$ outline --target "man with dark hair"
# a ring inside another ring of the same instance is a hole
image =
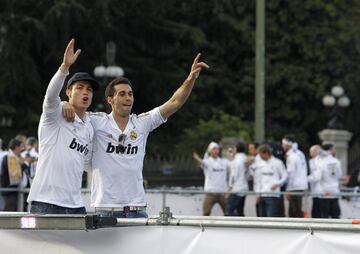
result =
[[[229,190],[230,194],[228,198],[227,204],[226,215],[229,216],[244,216],[244,208],[246,195],[241,193],[249,190],[246,173],[247,169],[245,163],[246,163],[245,144],[242,142],[238,142],[235,146],[233,150],[235,150],[235,157],[231,162],[231,166],[229,186]]]
[[[257,149],[259,145],[259,144],[260,143],[256,142],[252,141],[254,142],[249,142],[248,145],[248,155],[253,156],[255,157],[258,153]]]
[[[132,90],[133,88],[131,83],[127,78],[123,77],[122,77],[112,80],[107,86],[105,92],[105,98],[112,97],[113,97],[116,91],[115,86],[118,84],[125,84],[131,87]]]
[[[149,133],[166,121],[169,117],[179,110],[186,101],[190,95],[196,80],[202,69],[207,69],[208,65],[203,62],[199,62],[200,54],[194,59],[189,76],[175,92],[170,99],[160,106],[148,112],[139,115],[131,114],[134,101],[132,85],[128,79],[124,78],[115,79],[109,83],[106,89],[105,94],[106,99],[112,110],[111,114],[99,113],[88,113],[91,118],[91,122],[95,130],[95,137],[92,164],[93,173],[91,199],[91,204],[100,215],[113,215],[117,217],[147,217],[146,210],[146,204],[142,172],[147,140]],[[67,120],[71,120],[70,116]]]
[[[8,188],[17,188],[20,184],[22,180],[23,176],[23,171],[26,166],[21,162],[20,155],[22,149],[24,149],[23,145],[21,141],[16,139],[11,139],[9,143],[9,153],[3,157],[1,168],[2,168],[1,175],[1,187]],[[4,211],[17,211],[17,199],[18,193],[15,191],[11,192],[2,192],[3,196],[5,205],[4,207]]]
[[[80,48],[74,52],[75,39],[72,39],[67,46],[64,54],[63,61],[59,69],[53,77],[50,82],[45,95],[43,106],[43,112],[40,120],[38,133],[40,146],[39,157],[37,165],[37,171],[28,196],[28,202],[31,206],[31,213],[66,214],[86,214],[81,195],[81,188],[82,176],[87,163],[91,158],[92,142],[94,131],[89,118],[85,113],[87,109],[90,105],[93,97],[93,91],[97,90],[99,86],[98,82],[86,73],[80,72],[76,73],[68,80],[65,92],[69,99],[69,104],[73,106],[75,113],[75,121],[70,123],[66,121],[62,114],[61,101],[59,95],[63,87],[65,79],[69,73],[69,69],[76,61],[81,51]]]
[[[255,176],[255,171],[256,167],[255,166],[257,161],[261,160],[257,150],[259,143],[258,143],[254,141],[253,142],[249,142],[247,146],[247,152],[246,165],[248,169],[248,182],[249,190],[254,190],[256,181]],[[261,197],[257,196],[255,206],[256,204],[255,210],[256,208],[256,216],[260,217],[260,205],[259,207],[260,198]]]
[[[26,160],[25,162],[27,165],[29,170],[28,170],[24,172],[24,176],[26,177],[24,181],[25,181],[24,186],[29,187],[32,182],[35,175],[37,162],[38,158],[38,140],[34,137],[28,137],[26,140],[25,150],[21,153],[21,157]]]
[[[261,158],[261,160],[256,163],[256,168],[255,172],[257,181],[255,191],[260,193],[261,198],[260,203],[260,216],[265,217],[277,217],[281,216],[280,205],[281,200],[280,197],[280,188],[285,182],[287,178],[287,173],[284,165],[282,161],[276,157],[272,156],[272,151],[269,145],[263,144],[258,147],[258,151]]]

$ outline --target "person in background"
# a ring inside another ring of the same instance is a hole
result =
[[[20,133],[18,134],[13,138],[18,140],[21,141],[23,149],[22,152],[25,150],[27,137],[23,134]]]
[[[315,195],[317,194],[321,194],[321,188],[320,181],[313,181],[313,178],[317,173],[318,168],[317,165],[318,164],[320,147],[319,145],[312,145],[309,150],[309,154],[311,159],[309,161],[310,175],[308,176],[308,180],[310,184],[310,188],[311,194]],[[320,211],[319,196],[312,196],[312,204],[311,217],[314,218],[320,218]]]
[[[317,169],[312,177],[313,182],[319,182],[321,187],[322,195],[319,199],[320,214],[320,218],[339,218],[341,213],[338,199],[340,198],[336,194],[340,193],[339,182],[342,175],[341,164],[339,160],[332,155],[333,144],[325,144],[321,146],[321,150],[319,154],[319,158],[317,162]]]
[[[307,172],[307,165],[304,154],[299,150],[294,136],[290,134],[285,136],[282,141],[282,146],[286,154],[286,166],[288,174],[288,180],[286,188],[286,191],[293,192],[297,192],[300,194],[305,191],[308,187]],[[302,209],[302,195],[288,195],[287,197],[289,201],[289,217],[304,217]]]
[[[247,169],[245,163],[246,163],[245,144],[242,142],[238,142],[232,150],[236,152],[234,158],[231,162],[231,168],[229,186],[229,192],[230,194],[228,198],[227,203],[226,216],[244,216],[244,208],[246,195],[239,192],[249,191],[246,173]]]
[[[16,189],[21,184],[23,176],[23,171],[26,166],[21,160],[20,155],[21,152],[24,148],[22,142],[16,139],[12,139],[9,143],[9,150],[8,154],[4,156],[1,167],[2,169],[0,178],[1,180],[1,187],[6,188],[12,188]],[[2,192],[3,197],[4,201],[4,211],[17,211],[18,209],[17,205],[18,195],[17,191],[9,191],[5,192]]]
[[[256,167],[256,163],[261,160],[260,156],[258,155],[258,151],[257,149],[259,145],[259,143],[255,142],[249,142],[247,148],[248,146],[248,151],[246,160],[246,164],[248,171],[247,170],[248,176],[248,182],[249,190],[255,190],[255,185],[256,181],[255,176],[256,176],[255,171]],[[258,218],[260,215],[260,202],[261,198],[259,194],[258,196],[257,194],[255,203],[256,215]]]
[[[287,177],[287,173],[284,164],[281,160],[277,158],[272,155],[272,151],[269,145],[265,144],[259,146],[258,151],[260,156],[262,160],[256,163],[256,168],[255,172],[257,181],[255,192],[262,192],[261,196],[260,205],[260,217],[277,217],[281,216],[281,211],[279,211],[280,205],[280,187],[285,184]]]
[[[29,171],[24,173],[27,173],[23,176],[26,176],[26,184],[24,184],[28,187],[30,186],[32,182],[36,172],[36,168],[38,157],[38,140],[34,137],[28,137],[26,141],[25,150],[20,154],[23,159],[27,158],[25,162],[26,163],[28,164]]]
[[[210,216],[212,208],[218,202],[225,215],[226,207],[226,199],[224,193],[228,191],[227,178],[228,173],[230,170],[230,164],[227,159],[223,159],[219,157],[220,148],[218,144],[214,142],[211,142],[208,147],[209,155],[208,159],[201,159],[199,155],[195,152],[193,153],[193,157],[200,165],[203,170],[205,176],[205,180],[204,191],[206,192],[203,204],[203,216]]]

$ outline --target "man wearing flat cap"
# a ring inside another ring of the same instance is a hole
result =
[[[83,172],[87,164],[91,159],[92,141],[94,133],[89,117],[85,113],[92,101],[94,91],[98,89],[99,83],[88,74],[83,72],[76,73],[68,80],[66,88],[66,94],[76,114],[74,122],[67,122],[62,115],[61,100],[59,95],[64,84],[65,79],[68,75],[70,66],[75,63],[81,51],[80,48],[74,52],[74,39],[72,39],[67,46],[64,54],[63,61],[59,69],[53,77],[50,82],[46,92],[43,104],[43,112],[40,119],[38,132],[39,138],[39,157],[37,167],[37,171],[27,200],[31,207],[31,213],[60,214],[85,214],[86,212],[81,196],[81,185]]]

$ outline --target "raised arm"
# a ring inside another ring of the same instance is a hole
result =
[[[193,152],[193,159],[199,163],[201,165],[203,165],[204,164],[202,159],[200,157],[196,152]]]
[[[192,65],[191,70],[189,75],[182,85],[178,88],[170,99],[162,105],[160,107],[160,111],[161,115],[164,119],[168,118],[182,107],[188,98],[193,88],[194,84],[200,73],[202,69],[206,69],[210,67],[207,64],[203,62],[199,62],[199,61],[201,54],[199,53],[194,60],[193,64]]]
[[[76,50],[75,54],[74,51],[74,47],[75,41],[73,38],[68,44],[64,53],[63,60],[58,72],[54,75],[50,82],[46,92],[45,99],[50,102],[56,101],[59,97],[65,78],[69,73],[69,69],[72,64],[74,64],[77,58],[81,51],[80,49]]]

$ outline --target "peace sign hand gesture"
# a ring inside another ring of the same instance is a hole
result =
[[[198,53],[192,65],[190,73],[188,77],[188,79],[194,81],[198,78],[200,73],[202,69],[208,69],[209,67],[206,63],[202,62],[199,62],[199,61],[201,54],[202,53]]]

